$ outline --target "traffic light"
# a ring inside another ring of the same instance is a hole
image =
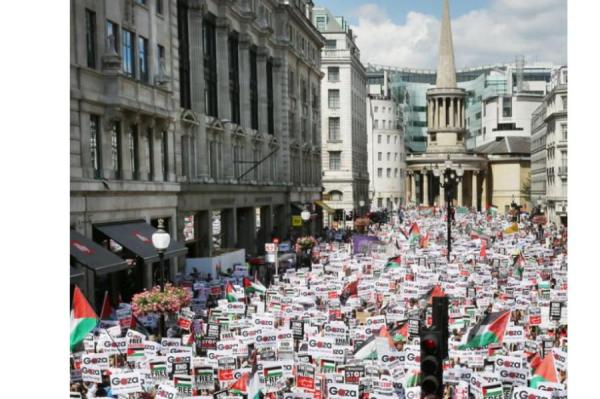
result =
[[[442,398],[443,392],[443,367],[442,344],[442,333],[435,325],[429,328],[423,328],[420,333],[421,361],[421,392],[424,398],[428,395],[433,395],[438,398]]]

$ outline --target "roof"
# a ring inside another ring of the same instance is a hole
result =
[[[482,145],[476,148],[475,152],[483,154],[530,154],[531,150],[530,141],[530,137],[498,137],[496,141]]]

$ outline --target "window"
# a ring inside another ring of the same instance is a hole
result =
[[[398,176],[398,170],[396,167],[394,170],[394,178],[397,178]]]
[[[149,82],[148,54],[148,40],[140,36],[138,38],[138,59],[140,71],[140,80],[144,82]]]
[[[326,40],[325,49],[328,50],[336,49],[337,43],[337,41],[335,40]]]
[[[168,134],[167,130],[162,132],[161,141],[161,157],[162,169],[163,179],[164,181],[168,181]]]
[[[95,12],[85,9],[86,27],[86,39],[87,61],[87,66],[96,69],[96,16]]]
[[[378,135],[377,143],[380,144],[381,144],[382,135]]]
[[[338,117],[330,117],[329,120],[329,141],[340,141],[340,118]]]
[[[476,120],[480,120],[481,118],[481,112],[477,112],[475,116]]]
[[[387,154],[387,161],[390,161],[391,159],[391,154],[389,151]]]
[[[378,161],[382,161],[382,152],[378,152]]]
[[[327,25],[327,16],[317,16],[316,19],[316,26],[318,30],[322,31],[326,29]]]
[[[340,93],[338,89],[329,89],[328,92],[328,104],[330,109],[338,109],[340,105],[339,100]]]
[[[339,151],[332,152],[334,151],[330,152],[329,153],[329,169],[332,170],[340,170],[341,164],[341,152]]]
[[[154,178],[154,147],[153,132],[152,128],[148,128],[147,131],[146,141],[147,143],[148,165],[148,180],[152,181]]]
[[[118,25],[111,21],[107,21],[107,40],[109,48],[113,50],[115,53],[119,54],[120,45],[119,44],[119,29]]]
[[[123,71],[125,75],[135,79],[135,53],[134,34],[124,29],[123,28],[122,35],[122,59]]]
[[[398,159],[398,154],[396,151],[394,154],[394,161],[397,161]]]
[[[387,144],[390,144],[390,140],[391,136],[389,135],[387,135]]]
[[[343,197],[343,195],[341,192],[337,191],[331,191],[330,194],[331,201],[342,201]]]
[[[331,82],[338,82],[339,80],[339,67],[328,67],[328,81]]]
[[[567,101],[567,97],[568,96],[564,95],[560,97],[562,98],[562,100],[563,110],[566,111],[568,110]]]
[[[273,79],[273,62],[272,58],[268,58],[266,65],[267,85],[267,104],[268,130],[268,134],[274,135],[274,102]]]
[[[138,138],[138,129],[137,125],[133,124],[130,127],[128,135],[128,140],[130,160],[130,166],[132,173],[132,179],[135,180],[139,179],[139,171]]]
[[[295,79],[294,72],[293,70],[289,70],[288,73],[288,91],[290,96],[294,97],[295,95]]]
[[[387,168],[386,171],[386,177],[389,178],[391,177],[391,168]]]
[[[511,97],[503,97],[503,117],[512,117],[512,101]]]
[[[250,90],[251,112],[251,129],[258,129],[258,90],[257,67],[257,51],[256,46],[252,46],[249,53],[250,57]]]
[[[179,68],[180,106],[185,109],[191,109],[191,89],[190,72],[189,53],[188,30],[188,13],[187,2],[183,1],[177,1],[177,25],[178,29],[179,55]]]
[[[90,143],[91,163],[93,170],[94,174],[94,178],[101,178],[102,175],[101,172],[102,165],[101,160],[101,148],[100,123],[100,116],[91,114],[90,117]]]
[[[374,112],[377,113],[378,111],[378,106],[374,106]]]
[[[203,28],[204,60],[204,70],[205,86],[204,90],[205,102],[205,113],[210,116],[218,117],[217,88],[216,50],[216,43],[215,26],[213,22],[210,18],[204,19]]]
[[[112,123],[111,136],[111,148],[112,168],[116,179],[121,179],[121,148],[120,125],[120,121],[116,121]]]
[[[166,56],[165,49],[162,45],[158,44],[157,47],[157,57],[156,72],[160,75],[166,75]]]
[[[398,136],[394,136],[394,144],[397,144],[398,142]]]
[[[378,198],[377,201],[377,207],[379,208],[383,208],[383,198]]]
[[[568,133],[567,130],[567,125],[566,123],[562,123],[561,126],[561,130],[562,140],[565,141],[567,140]]]
[[[383,170],[382,168],[378,168],[377,171],[377,177],[381,178],[382,176]]]
[[[231,114],[232,122],[238,124],[240,123],[240,96],[239,73],[239,44],[237,32],[233,32],[229,37],[228,43],[229,57],[229,81]]]
[[[136,0],[136,3],[143,5],[146,5],[146,0]]]
[[[156,13],[159,14],[163,14],[163,4],[162,0],[156,0]]]

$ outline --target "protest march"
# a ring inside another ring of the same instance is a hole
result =
[[[309,267],[289,267],[270,281],[260,281],[249,265],[241,265],[232,273],[207,282],[188,275],[171,284],[135,295],[130,303],[111,304],[106,301],[100,312],[93,309],[79,289],[75,289],[71,314],[70,398],[160,398],[277,399],[408,399],[421,397],[421,332],[433,324],[433,302],[447,297],[448,329],[447,354],[443,362],[443,397],[452,399],[519,398],[561,399],[567,397],[567,356],[568,336],[567,313],[567,229],[498,215],[493,208],[483,213],[463,209],[451,215],[451,251],[448,255],[446,215],[430,209],[408,208],[401,222],[396,215],[385,223],[370,224],[362,233],[354,232],[347,242],[324,237],[314,239],[315,250]]]

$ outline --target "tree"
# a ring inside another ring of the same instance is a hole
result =
[[[531,202],[531,176],[528,176],[523,182],[522,180],[520,192],[522,198],[526,200],[527,202]]]

